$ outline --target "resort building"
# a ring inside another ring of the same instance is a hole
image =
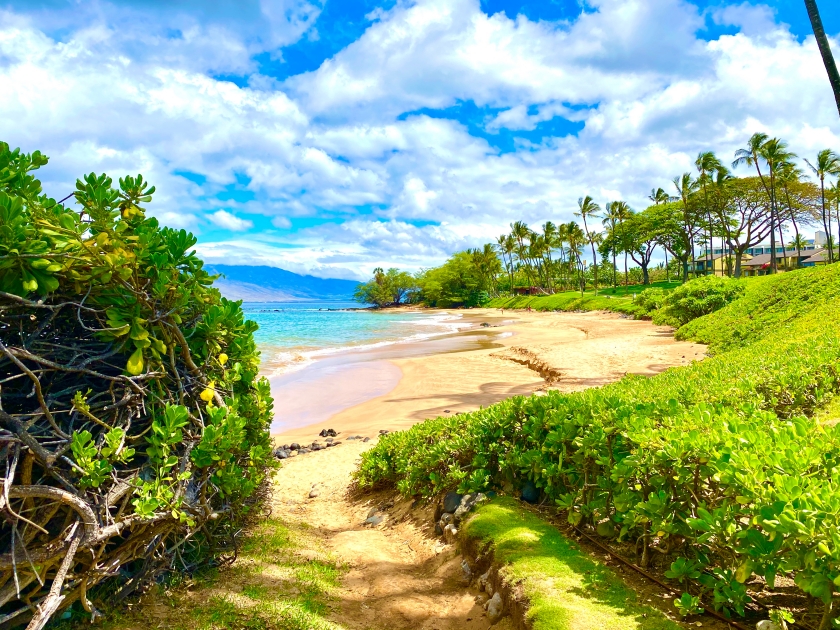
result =
[[[823,257],[826,240],[825,232],[817,231],[813,239],[807,239],[804,246],[797,251],[789,245],[785,247],[777,245],[775,254],[777,270],[784,271],[804,267],[827,264],[827,256]],[[703,249],[703,255],[695,259],[695,265],[689,269],[697,275],[728,275],[735,266],[735,252],[730,248],[723,249],[719,247],[711,250]],[[768,273],[771,260],[771,248],[769,244],[761,243],[746,250],[742,256],[741,266],[742,276],[759,276]]]

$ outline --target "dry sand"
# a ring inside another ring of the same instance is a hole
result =
[[[340,412],[324,422],[276,436],[276,442],[312,442],[321,428],[330,427],[342,433],[338,439],[357,434],[372,436],[371,443],[343,442],[340,446],[288,459],[276,476],[273,509],[278,518],[309,523],[330,551],[352,567],[338,595],[339,605],[333,620],[351,629],[482,630],[491,627],[480,605],[482,596],[459,583],[460,563],[452,548],[442,545],[433,535],[430,517],[420,521],[409,516],[406,502],[395,504],[382,524],[374,527],[362,525],[371,507],[386,499],[383,495],[354,498],[347,490],[360,454],[376,442],[379,429],[402,429],[424,419],[446,413],[474,410],[511,396],[552,388],[570,391],[615,381],[627,373],[651,374],[704,357],[705,347],[676,341],[668,329],[610,314],[503,313],[486,310],[469,312],[469,318],[490,324],[492,333],[516,333],[494,340],[495,346],[465,351],[391,359],[403,375],[393,390]],[[314,483],[321,490],[318,498],[308,498]],[[512,627],[509,618],[494,626],[500,630]]]
[[[672,366],[687,364],[704,356],[706,347],[697,344],[675,341],[671,329],[602,312],[576,313],[501,312],[489,309],[475,309],[467,312],[467,318],[477,324],[485,323],[491,326],[454,336],[448,349],[441,339],[435,342],[439,352],[426,356],[399,357],[400,347],[391,346],[394,357],[385,362],[379,354],[375,362],[381,366],[397,366],[402,374],[391,390],[331,415],[328,419],[297,429],[290,429],[278,435],[279,442],[310,441],[323,428],[332,428],[346,435],[376,435],[380,429],[403,429],[425,419],[447,414],[474,410],[515,395],[527,395],[539,390],[552,389],[571,391],[616,381],[626,374],[652,375]],[[370,363],[355,374],[350,372],[304,397],[295,389],[297,399],[313,401],[313,397],[322,399],[321,404],[332,404],[350,384],[362,390],[372,378]],[[468,350],[456,351],[463,339],[485,335]],[[407,345],[401,350],[415,353],[430,341]],[[280,400],[285,394],[275,392],[275,397]],[[278,413],[283,413],[282,405],[278,405]]]

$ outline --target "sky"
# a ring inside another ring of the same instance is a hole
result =
[[[802,0],[772,0],[762,3],[695,0],[155,0],[108,2],[93,0],[0,0],[0,139],[27,152],[41,149],[52,161],[39,173],[48,195],[64,198],[84,173],[142,174],[158,188],[148,212],[170,227],[189,229],[199,237],[198,254],[213,263],[269,265],[323,277],[365,279],[377,265],[415,270],[440,264],[453,252],[493,241],[518,219],[531,225],[572,220],[578,197],[589,194],[601,205],[620,198],[643,210],[652,187],[670,188],[673,177],[692,169],[698,151],[714,150],[726,163],[756,130],[784,139],[804,159],[827,147],[840,150],[840,120]],[[840,2],[817,0],[836,56],[840,59]]]

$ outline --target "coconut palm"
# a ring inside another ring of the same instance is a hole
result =
[[[826,202],[825,178],[830,175],[836,175],[840,174],[840,157],[836,153],[829,149],[824,149],[817,154],[817,158],[814,164],[806,159],[806,163],[820,180],[820,184],[822,204],[822,222],[827,236],[831,234],[831,218],[830,211],[827,211]],[[833,262],[833,253],[829,247],[829,263]]]
[[[615,215],[620,229],[623,225],[623,222],[633,213],[629,206],[625,201],[614,201],[610,206],[610,212]],[[628,282],[628,255],[625,250],[624,270],[625,280],[624,285],[627,286]]]
[[[819,12],[816,0],[805,0],[806,7],[812,27],[829,79],[834,95],[839,114],[840,112],[840,74],[832,54]]]
[[[697,191],[698,187],[697,181],[693,179],[690,173],[682,173],[684,175],[674,178],[673,183],[676,189],[683,208],[683,222],[686,228],[686,232],[692,236],[689,244],[691,256],[692,266],[696,275],[695,247],[693,238],[695,226],[693,217],[690,208],[689,201],[692,194]]]
[[[647,197],[656,205],[659,205],[663,203],[670,201],[670,196],[661,188],[651,190],[651,194]]]
[[[512,235],[508,234],[502,234],[497,239],[497,248],[502,257],[506,269],[508,273],[509,281],[509,287],[512,294],[513,291],[513,257],[516,247],[516,242]]]
[[[616,266],[616,243],[615,239],[616,229],[619,219],[619,214],[615,211],[619,208],[613,207],[619,202],[608,202],[605,207],[605,214],[602,220],[602,225],[607,228],[610,234],[613,238],[610,248],[612,254],[613,264],[613,287],[617,287]]]
[[[708,231],[709,251],[710,257],[713,251],[713,223],[711,210],[709,206],[707,184],[712,175],[724,166],[712,151],[706,151],[698,154],[695,162],[695,166],[699,174],[698,181],[702,187],[703,191],[706,214],[708,221]]]
[[[569,265],[574,267],[577,271],[579,288],[582,296],[585,289],[585,280],[584,273],[585,265],[582,259],[583,250],[586,240],[586,236],[578,224],[574,222],[571,222],[566,225],[567,250]]]
[[[588,195],[578,199],[578,212],[573,214],[583,219],[586,238],[591,247],[592,253],[594,273],[594,287],[595,295],[597,295],[598,286],[597,267],[597,261],[595,247],[595,235],[588,230],[587,217],[595,217],[597,212],[601,209],[599,205],[595,203],[593,199]]]
[[[777,138],[772,138],[762,145],[759,155],[767,163],[770,178],[771,221],[778,228],[782,249],[784,249],[784,242],[783,229],[784,221],[780,220],[778,209],[776,189],[776,178],[779,170],[786,162],[790,162],[798,156],[788,150],[788,144]],[[774,274],[777,269],[777,265],[775,257],[775,232],[771,230],[771,265]]]
[[[799,232],[796,214],[790,195],[790,186],[800,181],[803,175],[803,171],[792,162],[786,162],[780,166],[778,174],[778,179],[786,200],[789,216],[793,226],[795,235],[792,246],[797,251],[796,266],[799,267],[799,259],[804,239]]]

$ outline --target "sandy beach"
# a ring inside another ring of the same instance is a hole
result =
[[[472,327],[461,332],[414,343],[400,344],[323,359],[300,371],[271,379],[277,420],[273,430],[278,442],[310,442],[322,428],[333,428],[345,435],[376,436],[380,429],[397,430],[436,416],[474,410],[515,395],[526,395],[549,389],[571,391],[616,381],[627,373],[649,375],[703,358],[706,349],[701,345],[674,341],[671,329],[602,312],[570,313],[508,311],[503,313],[494,309],[474,309],[460,312]]]
[[[336,604],[329,618],[347,629],[363,630],[512,630],[515,626],[510,616],[493,626],[481,606],[487,595],[464,585],[458,550],[435,537],[431,516],[434,504],[413,502],[387,491],[361,496],[348,492],[360,455],[378,442],[379,429],[400,430],[429,417],[477,409],[513,395],[551,389],[571,391],[619,380],[625,373],[652,374],[705,357],[705,346],[674,341],[672,330],[606,313],[538,313],[473,310],[463,314],[476,327],[454,335],[411,344],[398,344],[360,356],[352,354],[273,381],[277,414],[300,422],[320,415],[323,419],[307,426],[291,428],[275,435],[276,443],[311,443],[322,428],[335,428],[341,445],[284,460],[273,481],[272,513],[289,522],[304,524],[332,555],[349,568],[335,594]],[[374,527],[364,523],[378,505],[385,519]],[[345,437],[358,434],[372,437],[368,444]],[[233,582],[226,587],[236,593],[239,586]],[[309,404],[308,415],[298,413]]]

